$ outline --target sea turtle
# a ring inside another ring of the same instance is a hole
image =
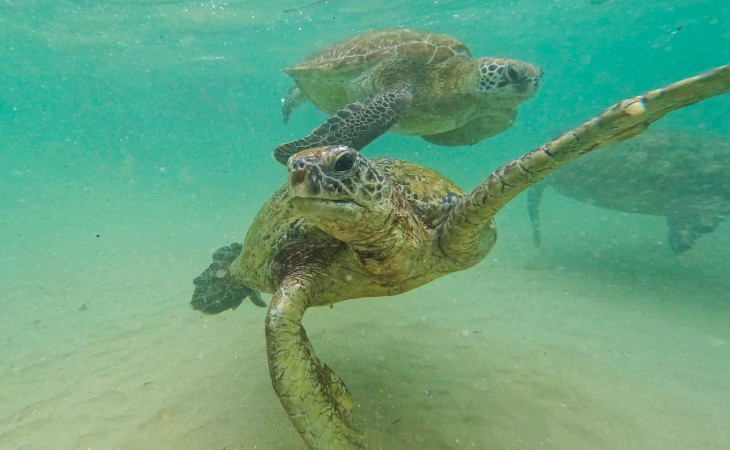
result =
[[[340,42],[311,54],[293,66],[284,70],[295,82],[282,105],[284,123],[302,102],[309,100],[326,113],[334,115],[305,138],[277,146],[274,157],[284,165],[290,156],[302,150],[323,145],[347,145],[358,150],[389,129],[400,134],[421,136],[427,141],[445,146],[472,145],[509,128],[516,118],[518,105],[533,96],[538,88],[542,70],[532,64],[511,59],[491,57],[473,59],[469,51],[460,41],[448,35],[402,28],[371,31]]]
[[[618,211],[666,217],[669,229],[668,242],[672,252],[679,253],[688,250],[701,235],[712,232],[730,213],[730,144],[725,140],[709,137],[693,131],[669,130],[652,130],[633,139],[616,144],[615,148],[603,148],[559,170],[528,190],[528,208],[533,227],[533,239],[536,245],[540,244],[539,207],[543,192],[549,186],[564,196],[600,207]]]
[[[444,275],[469,268],[482,260],[496,242],[495,214],[516,195],[563,164],[600,146],[636,135],[668,112],[730,90],[730,64],[703,74],[621,102],[582,125],[499,169],[468,195],[442,175],[414,163],[389,159],[367,159],[351,147],[337,145],[301,151],[288,160],[289,180],[260,210],[249,230],[243,245],[235,244],[215,252],[213,264],[194,280],[193,308],[208,314],[239,306],[246,296],[261,291],[274,294],[264,322],[270,374],[275,392],[304,441],[312,448],[363,448],[365,439],[356,427],[350,411],[354,403],[343,381],[326,365],[318,359],[301,323],[306,308],[327,305],[353,298],[396,295],[415,288]]]

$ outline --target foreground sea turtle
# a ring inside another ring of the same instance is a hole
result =
[[[283,118],[286,123],[292,112],[307,99],[327,113],[334,115],[305,138],[278,146],[274,153],[276,159],[284,165],[290,156],[304,149],[327,145],[347,145],[358,150],[389,129],[400,134],[421,136],[427,141],[445,146],[472,145],[509,128],[516,118],[518,105],[533,96],[538,88],[542,70],[530,64],[512,59],[488,57],[473,59],[468,49],[459,41],[451,36],[403,28],[395,28],[368,32],[335,44],[309,55],[292,67],[283,70],[296,82],[283,102]]]
[[[679,253],[689,250],[701,235],[712,232],[730,213],[730,143],[724,140],[710,138],[697,132],[669,130],[651,130],[636,138],[616,144],[615,148],[603,148],[559,170],[528,190],[528,208],[533,227],[533,239],[536,245],[540,244],[539,206],[544,190],[550,186],[562,195],[603,208],[624,212],[666,217],[669,230],[668,242],[672,252]]]
[[[410,162],[387,159],[367,159],[355,150],[341,145],[304,150],[288,160],[289,180],[260,210],[248,232],[244,243],[222,248],[213,255],[214,262],[193,282],[196,286],[191,305],[206,314],[237,307],[246,297],[261,291],[273,294],[265,321],[268,361],[273,387],[303,440],[312,448],[363,448],[364,438],[355,425],[350,411],[354,403],[343,381],[317,357],[301,323],[306,308],[331,304],[352,298],[397,295],[450,273],[469,268],[482,260],[496,242],[495,214],[519,193],[565,163],[603,145],[638,135],[651,123],[671,111],[730,90],[730,65],[621,102],[584,124],[499,169],[468,195],[438,173]]]

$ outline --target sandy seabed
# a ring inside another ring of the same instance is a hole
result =
[[[567,241],[552,227],[552,241],[538,253],[525,238],[529,236],[523,211],[508,213],[496,249],[479,265],[397,297],[354,300],[309,311],[304,323],[319,355],[344,379],[356,401],[355,418],[373,448],[727,448],[730,444],[730,295],[724,272],[726,230],[708,237],[687,255],[676,257],[649,236],[645,242],[613,222],[592,233],[614,232],[616,245],[590,243],[585,236]],[[192,289],[191,279],[202,271],[216,242],[169,242],[155,238],[156,247],[142,239],[129,241],[127,251],[108,251],[96,259],[79,242],[65,242],[50,250],[39,245],[26,248],[27,266],[16,267],[7,287],[0,357],[4,369],[0,377],[0,448],[304,448],[273,392],[268,375],[263,328],[265,310],[247,302],[235,311],[207,317],[192,311],[187,305]],[[649,228],[663,225],[647,218]],[[558,220],[547,216],[545,227]]]

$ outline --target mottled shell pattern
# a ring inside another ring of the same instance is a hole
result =
[[[385,59],[396,57],[401,57],[426,64],[438,64],[456,55],[471,57],[469,50],[459,41],[451,36],[408,29],[398,28],[381,30],[377,32],[367,33],[340,42],[309,55],[290,68],[283,70],[288,73],[313,71],[318,72],[340,71],[344,73],[351,72],[358,72]]]

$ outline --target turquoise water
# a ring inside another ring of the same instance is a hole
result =
[[[455,35],[476,55],[508,56],[537,64],[546,71],[538,95],[521,106],[518,121],[507,132],[468,148],[439,148],[420,139],[387,134],[366,148],[366,155],[406,158],[438,170],[469,190],[498,167],[622,99],[730,61],[730,4],[726,1],[502,1],[324,2],[38,1],[1,0],[0,5],[0,256],[2,304],[0,331],[0,446],[5,448],[148,447],[202,447],[287,448],[303,446],[270,388],[264,348],[263,311],[250,305],[216,316],[202,317],[188,308],[193,279],[208,263],[213,249],[242,238],[259,207],[287,177],[284,169],[269,157],[276,144],[305,135],[326,117],[310,105],[303,106],[286,126],[281,123],[280,102],[291,82],[280,70],[318,47],[376,27],[407,26]],[[725,223],[685,254],[675,257],[665,245],[666,227],[660,218],[617,213],[551,195],[543,202],[544,247],[534,249],[523,195],[496,217],[501,236],[494,250],[480,265],[395,298],[352,301],[308,313],[305,325],[322,359],[342,376],[356,399],[355,418],[374,448],[539,447],[730,447],[730,334],[729,229]],[[674,113],[655,126],[691,128],[730,138],[730,98],[726,95]]]

